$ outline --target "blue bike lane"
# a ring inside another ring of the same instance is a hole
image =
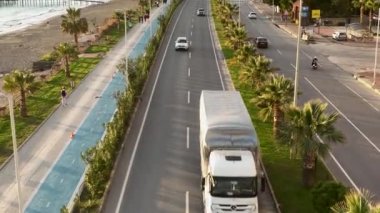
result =
[[[119,71],[115,76],[101,94],[86,118],[77,130],[75,136],[65,148],[52,168],[37,190],[33,197],[26,207],[24,212],[29,213],[47,213],[60,212],[61,208],[69,203],[73,197],[78,185],[81,184],[81,179],[84,174],[86,166],[81,157],[81,153],[85,152],[89,148],[95,146],[101,139],[105,131],[104,124],[111,120],[117,107],[117,100],[114,98],[116,93],[125,89],[125,82],[124,77]],[[143,54],[150,38],[151,32],[155,33],[158,27],[158,21],[156,17],[152,22],[151,31],[148,24],[145,26],[144,33],[134,46],[129,55],[129,58],[133,59]],[[166,5],[162,9],[166,10]]]

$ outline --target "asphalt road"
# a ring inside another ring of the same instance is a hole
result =
[[[200,186],[200,160],[198,139],[199,135],[199,99],[201,90],[208,89],[219,90],[223,89],[213,50],[209,28],[208,17],[198,17],[194,14],[199,7],[207,8],[207,1],[188,1],[184,0],[173,17],[157,57],[157,61],[152,68],[152,74],[148,80],[147,87],[142,97],[142,101],[139,107],[120,160],[119,166],[116,171],[103,212],[150,213],[202,212],[202,200]],[[187,36],[191,42],[190,51],[174,51],[174,40],[179,36]]]
[[[302,93],[299,97],[299,105],[311,99],[320,99],[329,104],[329,111],[339,112],[341,116],[336,126],[340,130],[344,133],[347,141],[343,144],[339,144],[333,145],[331,151],[325,160],[328,167],[336,178],[347,185],[357,188],[364,188],[369,190],[375,194],[375,200],[380,201],[380,172],[379,168],[380,162],[380,100],[379,96],[360,84],[352,78],[351,74],[346,72],[331,62],[323,55],[319,49],[301,42],[300,53],[300,63],[299,88]],[[296,40],[286,33],[272,24],[268,18],[259,15],[257,20],[249,20],[247,16],[250,10],[254,9],[246,4],[242,6],[241,15],[242,23],[245,24],[249,36],[255,37],[260,36],[268,37],[269,42],[269,49],[258,50],[273,60],[272,66],[280,68],[279,72],[292,79],[294,79],[296,60]],[[330,44],[329,47],[338,57],[353,53],[348,53],[338,44]],[[313,71],[310,66],[312,57],[318,57],[320,66],[317,71]],[[351,60],[356,60],[353,56]]]

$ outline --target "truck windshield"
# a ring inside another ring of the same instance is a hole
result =
[[[255,197],[257,194],[257,177],[215,177],[214,175],[213,180],[214,184],[210,184],[212,185],[211,187],[210,194],[215,197],[243,197],[241,198]]]

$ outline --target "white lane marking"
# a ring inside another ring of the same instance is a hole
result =
[[[337,160],[334,155],[333,155],[331,151],[328,151],[328,152],[330,156],[339,168],[349,181],[354,187],[357,191],[360,191],[356,184],[354,182],[351,178],[347,173],[345,170]],[[324,144],[323,140],[318,136],[320,135],[316,135],[319,141]]]
[[[295,70],[296,68],[296,66],[291,63],[290,64]]]
[[[63,177],[60,181],[61,185],[63,182]]]
[[[189,213],[189,191],[186,191],[186,199],[185,197],[186,201],[186,208],[185,213]]]
[[[191,59],[191,52],[189,52],[189,59]]]
[[[310,55],[303,51],[302,52],[303,54],[311,60],[312,58]]]
[[[50,206],[50,202],[49,201],[46,205],[46,209],[47,208]]]
[[[190,91],[188,91],[187,94],[187,102],[189,105],[190,101]]]
[[[187,149],[189,149],[189,133],[190,129],[191,128],[187,127],[187,141],[186,146],[187,144]]]
[[[221,69],[219,65],[219,61],[217,57],[216,49],[215,44],[213,38],[212,31],[211,27],[210,20],[209,16],[207,16],[209,31],[211,42],[213,48],[214,56],[218,71],[222,87],[222,90],[225,90],[225,86],[223,81]],[[211,11],[210,9],[209,11]]]
[[[365,102],[369,105],[374,109],[379,112],[379,109],[370,103],[369,102],[368,100],[367,100],[351,88],[347,85],[341,82],[345,87],[346,87],[352,92],[358,96]]]
[[[124,198],[124,196],[128,180],[131,173],[132,166],[136,155],[138,145],[139,145],[144,125],[145,125],[146,120],[148,112],[150,108],[151,103],[153,96],[155,92],[156,86],[160,75],[164,60],[161,60],[160,66],[159,66],[157,75],[156,76],[150,96],[146,107],[141,125],[138,134],[135,145],[133,149],[133,150],[130,162],[126,171],[126,173],[122,188],[122,190],[119,197],[116,209],[116,213],[120,213],[121,211],[121,205]],[[183,6],[180,12],[179,16],[178,16],[173,29],[175,29],[176,26],[183,11],[184,7],[187,4],[183,4]],[[168,42],[163,55],[165,59],[166,55],[169,45],[169,43]],[[173,30],[170,35],[169,40],[171,40],[174,32],[175,31]]]
[[[282,53],[278,48],[277,51],[281,56],[282,54]]]
[[[320,94],[327,102],[329,102],[332,107],[336,109],[335,110],[353,126],[367,141],[370,144],[374,147],[376,151],[380,153],[380,149],[362,132],[353,122],[330,101],[315,85],[306,77],[303,78]]]
[[[188,77],[190,77],[190,66],[188,69]]]
[[[191,28],[193,28],[195,26],[192,24]]]

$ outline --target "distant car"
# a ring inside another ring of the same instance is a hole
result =
[[[256,47],[259,48],[268,48],[268,42],[267,38],[263,37],[257,37],[255,40]]]
[[[346,41],[347,39],[347,34],[345,32],[341,32],[337,31],[332,34],[332,38],[338,41]]]
[[[257,14],[255,12],[251,12],[248,14],[248,18],[251,19],[256,19],[257,18]]]
[[[197,13],[196,11],[197,15],[198,16],[205,16],[206,14],[204,9],[202,8],[197,9]]]
[[[189,43],[186,37],[178,37],[175,42],[175,50],[188,50],[189,48]]]

